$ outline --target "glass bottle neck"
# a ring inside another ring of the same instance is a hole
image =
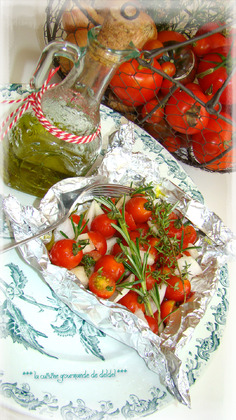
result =
[[[79,61],[74,64],[74,66],[67,77],[61,85],[62,85],[84,95],[87,99],[92,98],[95,102],[100,103],[103,95],[112,77],[119,66],[125,61],[138,56],[139,54],[138,50],[132,48],[125,50],[115,50],[105,47],[99,43],[97,35],[98,36],[100,29],[98,27],[88,32],[88,45],[85,51],[82,55]]]
[[[89,48],[85,55],[81,59],[78,66],[75,65],[68,76],[67,76],[66,80],[62,83],[63,87],[69,87],[75,91],[82,94],[87,99],[91,98],[94,102],[100,103],[108,84],[116,70],[119,65],[117,62],[113,63],[100,59],[99,54],[95,56],[91,52]]]

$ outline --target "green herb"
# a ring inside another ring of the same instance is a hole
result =
[[[182,284],[189,274],[189,266],[187,262],[181,272],[178,265],[178,257],[187,249],[199,248],[192,246],[184,249],[184,229],[179,240],[176,236],[168,234],[172,223],[177,230],[184,226],[184,221],[182,216],[176,219],[176,208],[179,203],[172,204],[167,202],[161,197],[156,198],[155,191],[151,184],[146,187],[142,186],[134,190],[133,195],[138,194],[144,194],[148,201],[147,206],[152,212],[152,220],[149,224],[149,231],[143,236],[136,238],[136,241],[131,240],[125,220],[125,199],[122,207],[122,211],[118,210],[113,202],[110,198],[102,197],[95,199],[110,210],[112,217],[118,221],[118,225],[113,224],[114,228],[118,231],[121,238],[118,241],[122,251],[120,257],[127,270],[135,276],[135,280],[129,281],[117,282],[117,292],[121,288],[125,288],[136,291],[145,306],[146,315],[154,316],[151,302],[153,301],[157,309],[160,323],[160,299],[158,285],[163,283],[168,284],[169,275],[176,275],[176,270]],[[148,263],[149,252],[151,247],[148,242],[149,235],[158,238],[155,248],[158,252],[158,260],[155,270],[150,270]],[[157,281],[151,290],[147,290],[146,281],[147,274],[151,274]],[[141,256],[140,248],[145,248],[145,254]],[[163,270],[163,266],[168,267],[167,271]]]

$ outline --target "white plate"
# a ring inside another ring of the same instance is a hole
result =
[[[73,313],[63,304],[57,298],[39,275],[23,261],[17,251],[13,250],[3,255],[0,280],[0,305],[1,310],[0,333],[1,359],[0,369],[1,377],[1,396],[2,404],[20,413],[44,419],[68,419],[137,418],[150,415],[174,401],[160,383],[157,375],[149,370],[143,360],[130,348],[94,329]],[[204,367],[220,344],[220,339],[226,321],[228,277],[227,265],[221,268],[218,290],[211,302],[204,317],[196,329],[191,342],[181,351],[181,358],[191,385],[199,377]],[[158,162],[161,176],[172,180],[197,200],[203,201],[202,195],[175,159],[155,140],[140,128],[135,127],[135,148],[142,151]],[[102,132],[106,137],[120,126],[121,116],[108,108],[101,106]],[[1,90],[2,98],[17,98],[23,91],[27,91],[27,86],[11,85]],[[16,196],[22,204],[33,204],[35,197],[24,194],[3,186],[4,195],[10,193]],[[1,237],[5,245],[11,239],[7,225],[4,221],[1,232]]]

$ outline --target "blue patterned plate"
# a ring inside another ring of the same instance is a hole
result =
[[[109,419],[138,418],[149,415],[173,402],[172,398],[160,384],[158,376],[147,368],[145,363],[134,350],[109,337],[92,327],[70,311],[55,295],[38,274],[22,260],[17,251],[13,250],[2,256],[0,282],[0,309],[1,313],[0,330],[0,343],[1,349],[0,372],[1,378],[0,390],[2,404],[20,413],[30,415],[40,419]],[[226,319],[228,278],[227,265],[221,268],[218,290],[211,302],[204,317],[196,329],[190,343],[182,350],[180,356],[192,386],[219,345]],[[150,157],[158,162],[161,176],[172,180],[197,200],[203,202],[202,195],[175,159],[155,140],[140,128],[135,126],[136,149],[141,150]],[[120,126],[121,116],[102,105],[101,112],[103,136],[107,136]],[[0,95],[5,99],[18,98],[21,94],[27,92],[27,86],[11,85],[0,89]],[[2,186],[4,195],[10,193],[16,196],[22,204],[33,204],[36,198]],[[12,238],[4,219],[0,231],[2,242],[6,245]]]

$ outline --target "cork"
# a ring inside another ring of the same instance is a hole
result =
[[[142,49],[143,46],[148,40],[157,38],[157,30],[154,22],[150,16],[142,9],[140,3],[137,1],[114,0],[109,3],[110,7],[107,11],[98,38],[99,43],[105,47],[117,50],[123,50],[128,48],[131,42],[138,49]]]

